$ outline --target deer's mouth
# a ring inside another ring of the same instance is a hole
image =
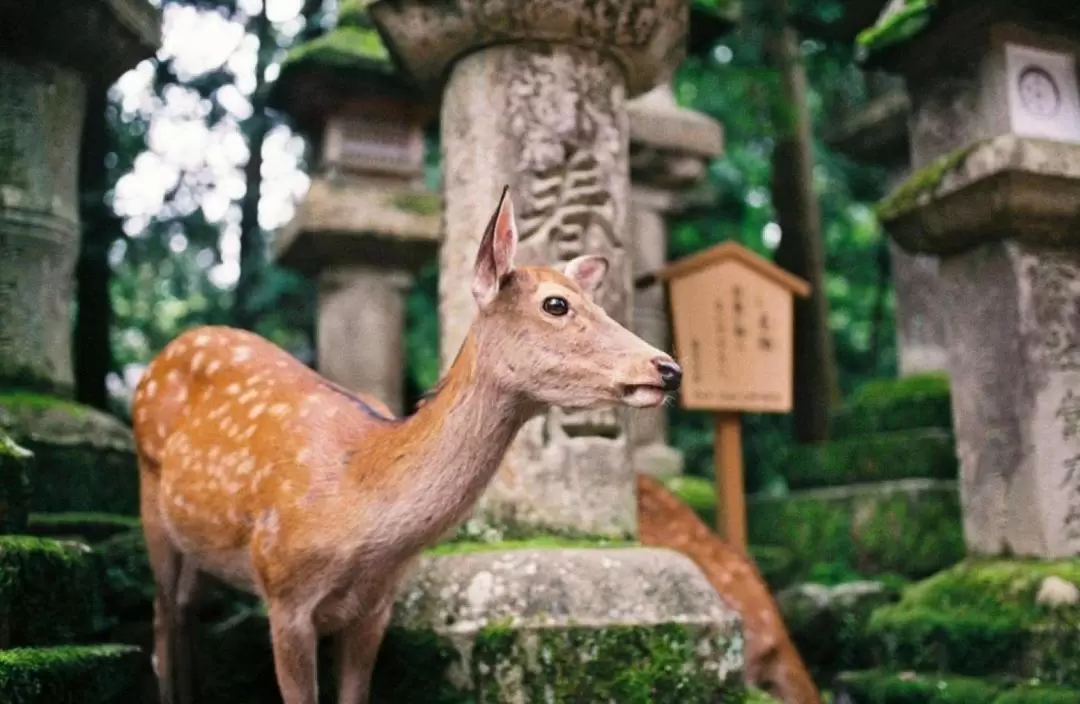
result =
[[[651,384],[630,384],[622,386],[622,402],[632,407],[641,408],[655,407],[663,404],[668,395],[662,386]]]

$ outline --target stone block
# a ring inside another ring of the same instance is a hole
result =
[[[888,573],[917,578],[926,576],[957,562],[965,556],[956,482],[918,479],[796,492],[780,497],[751,496],[747,506],[749,540],[753,544],[785,547],[792,552],[794,573],[806,577],[815,566],[845,569],[864,576]]]
[[[104,626],[101,567],[90,548],[83,543],[58,541],[22,536],[0,536],[0,648],[62,644],[76,642]]]
[[[149,669],[149,658],[136,647],[116,645],[94,645],[0,650],[0,700],[8,704],[128,704],[143,701],[139,685]]]
[[[738,614],[726,607],[690,559],[668,550],[644,548],[578,549],[491,551],[423,557],[415,574],[402,586],[392,626],[416,634],[433,634],[453,648],[454,655],[443,676],[460,690],[471,693],[478,702],[609,701],[654,701],[711,702],[742,695],[743,644]]]
[[[37,512],[98,511],[134,515],[138,512],[138,474],[130,429],[114,417],[84,406],[46,395],[0,390],[0,429],[33,453],[28,467],[31,489],[30,509]]]
[[[0,535],[5,534],[20,533],[25,530],[28,519],[28,508],[30,492],[27,470],[32,453],[18,445],[0,429]]]
[[[1052,561],[1002,560],[969,560],[908,588],[899,602],[876,610],[866,630],[879,666],[894,671],[911,670],[983,677],[1007,674],[1080,689],[1080,598],[1054,602],[1038,596],[1050,579],[1080,586],[1080,560]]]

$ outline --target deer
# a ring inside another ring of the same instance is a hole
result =
[[[397,586],[420,554],[465,520],[496,473],[516,433],[531,418],[551,406],[580,410],[617,406],[643,408],[661,406],[680,385],[683,370],[670,355],[650,345],[611,317],[595,299],[611,263],[601,254],[582,254],[560,266],[514,266],[519,234],[507,185],[480,239],[470,286],[477,310],[456,356],[426,400],[409,415],[396,418],[380,400],[342,388],[256,333],[223,326],[198,326],[176,336],[150,361],[133,395],[132,419],[140,477],[140,516],[155,584],[153,663],[161,704],[192,704],[193,607],[203,578],[214,577],[261,600],[268,614],[276,683],[284,704],[317,704],[316,660],[318,639],[327,635],[336,649],[339,704],[368,704],[376,655],[390,619]]]

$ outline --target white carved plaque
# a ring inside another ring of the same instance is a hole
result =
[[[378,172],[404,175],[422,172],[423,164],[423,138],[419,126],[410,121],[387,116],[364,115],[335,117],[328,121],[324,145],[324,165],[357,172]]]
[[[1080,97],[1077,84],[1076,57],[1072,54],[1007,43],[1005,47],[1010,122],[1012,132],[1020,136],[1080,143]]]

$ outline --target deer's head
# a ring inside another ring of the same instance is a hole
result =
[[[618,404],[639,407],[659,406],[680,385],[682,371],[672,357],[652,346],[612,319],[593,298],[609,269],[608,259],[598,255],[584,255],[571,260],[560,270],[547,267],[514,267],[518,236],[511,199],[506,188],[482,238],[475,266],[472,291],[480,310],[474,329],[485,374],[491,374],[502,387],[523,394],[537,402],[568,408],[589,408]]]

